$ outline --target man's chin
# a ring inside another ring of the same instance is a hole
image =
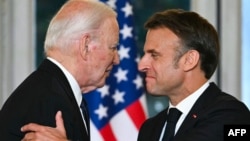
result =
[[[98,87],[96,88],[100,88],[104,87],[105,83],[106,82],[102,83],[96,86]]]
[[[93,91],[97,89],[97,87],[93,86],[86,88],[83,90],[83,93],[88,93]]]

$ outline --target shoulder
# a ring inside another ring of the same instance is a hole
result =
[[[217,121],[219,121],[226,124],[227,123],[249,123],[250,125],[250,114],[249,110],[245,104],[233,96],[229,94],[224,92],[217,86],[213,83],[210,84],[210,85],[198,99],[192,108],[189,114],[196,113],[203,119],[209,119]]]
[[[167,109],[167,108],[165,109],[159,113],[149,118],[143,123],[142,128],[152,128],[160,126],[163,126],[165,121],[166,121]]]

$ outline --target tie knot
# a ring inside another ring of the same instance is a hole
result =
[[[170,122],[172,122],[176,123],[181,115],[183,113],[181,112],[176,108],[171,108],[170,107],[169,112],[167,116],[167,120],[168,124]]]

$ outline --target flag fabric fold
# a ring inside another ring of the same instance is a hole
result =
[[[105,86],[94,91],[84,95],[85,98],[88,104],[89,111],[91,120],[90,119],[91,139],[93,141],[136,141],[139,129],[142,123],[146,120],[147,116],[146,103],[146,99],[143,85],[143,81],[142,77],[137,68],[139,57],[137,50],[135,37],[134,32],[133,14],[131,2],[128,0],[101,0],[105,3],[113,8],[118,14],[118,19],[120,30],[120,39],[118,49],[120,60],[120,64],[114,67],[107,80]]]

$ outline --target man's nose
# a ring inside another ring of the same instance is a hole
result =
[[[146,72],[148,68],[145,61],[146,59],[143,57],[142,57],[139,62],[138,65],[138,70],[141,72]]]
[[[116,52],[114,57],[114,61],[113,61],[115,65],[118,65],[120,62],[120,60],[118,52]]]

